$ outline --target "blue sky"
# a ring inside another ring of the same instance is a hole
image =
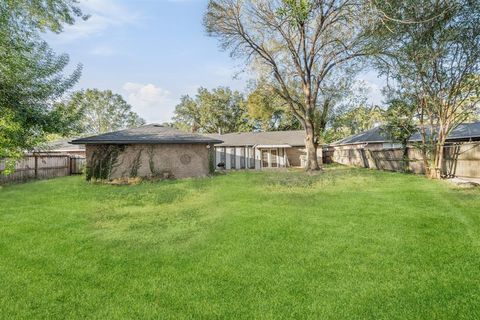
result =
[[[243,61],[231,59],[227,53],[220,50],[216,40],[206,36],[202,23],[202,19],[208,0],[79,0],[85,12],[91,15],[90,20],[77,22],[74,26],[68,26],[61,35],[47,35],[46,39],[56,51],[69,54],[73,65],[79,63],[83,64],[82,77],[75,89],[91,88],[108,89],[121,94],[147,122],[160,122],[169,121],[172,116],[174,108],[182,94],[194,94],[199,86],[210,88],[221,86],[229,86],[234,89],[244,90],[247,79],[247,75],[239,74]],[[381,99],[379,91],[382,84],[373,72],[368,72],[358,77],[371,86],[370,103],[380,103]]]

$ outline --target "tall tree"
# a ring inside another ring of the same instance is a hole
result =
[[[305,138],[307,153],[306,170],[319,170],[317,158],[316,119],[325,101],[320,99],[326,78],[338,68],[367,53],[368,49],[364,40],[362,28],[366,9],[356,0],[328,0],[324,1],[310,0],[210,0],[204,21],[208,33],[219,39],[224,49],[229,49],[233,57],[243,57],[251,64],[262,70],[277,94],[283,98],[294,115],[298,118],[305,130]]]
[[[174,116],[173,120],[176,127],[185,131],[191,132],[195,133],[201,130],[201,118],[202,120],[200,104],[195,100],[188,95],[183,95],[180,100],[180,103],[175,107]]]
[[[357,134],[376,127],[379,126],[385,122],[385,112],[379,106],[373,105],[371,106],[362,104],[350,107],[350,108],[341,110],[331,121],[325,133],[325,138],[326,142],[332,142],[346,137],[352,135]]]
[[[374,44],[384,50],[377,62],[379,69],[391,78],[394,84],[414,98],[422,140],[421,146],[426,174],[432,178],[441,178],[445,146],[447,135],[459,124],[478,112],[480,97],[479,93],[480,87],[480,2],[467,0],[428,0],[422,1],[408,0],[372,1],[378,13],[378,19],[373,34]]]
[[[73,115],[78,113],[79,123],[79,127],[77,130],[82,134],[97,134],[139,126],[145,124],[145,120],[141,118],[138,114],[132,111],[132,107],[125,101],[121,95],[115,94],[109,90],[102,91],[97,89],[89,89],[78,91],[72,94],[68,102],[64,103],[62,108],[57,108],[64,110]]]
[[[273,131],[298,130],[302,128],[300,123],[297,118],[294,117],[284,100],[279,96],[275,92],[269,85],[260,80],[249,94],[247,100],[247,108],[248,116],[253,125],[256,130],[265,131]]]
[[[193,132],[210,133],[229,133],[250,130],[252,127],[247,116],[246,103],[242,94],[225,87],[219,87],[210,91],[204,88],[199,88],[195,100],[187,95],[182,97],[180,104],[176,106],[173,120],[176,127]]]
[[[394,141],[402,144],[402,171],[406,173],[409,169],[409,162],[408,147],[411,136],[417,131],[416,116],[416,106],[409,101],[408,97],[400,96],[390,100],[388,108],[384,114],[385,118],[385,122],[382,128],[383,133]]]
[[[31,149],[44,139],[47,134],[65,132],[70,126],[63,113],[56,110],[55,103],[63,94],[75,84],[81,74],[79,65],[71,75],[64,75],[63,71],[69,62],[68,55],[56,55],[40,37],[41,32],[49,30],[55,32],[61,32],[63,24],[73,24],[76,18],[86,19],[74,0],[40,0],[36,1],[16,0],[0,1],[0,113],[2,117],[0,124],[0,158],[10,158],[8,165],[11,170],[15,159],[21,156],[24,151]]]

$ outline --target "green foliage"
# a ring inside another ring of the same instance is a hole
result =
[[[209,172],[212,176],[214,174],[216,169],[215,156],[215,150],[212,144],[209,146],[208,157]]]
[[[394,141],[402,144],[403,153],[402,158],[402,171],[407,172],[409,169],[409,163],[408,146],[411,136],[417,131],[418,127],[416,123],[416,106],[411,103],[404,97],[404,99],[399,98],[390,100],[388,108],[384,114],[385,118],[385,123],[382,127],[382,133]],[[417,145],[417,147],[422,148],[422,146]]]
[[[234,132],[249,131],[252,127],[248,120],[246,104],[243,95],[237,91],[233,91],[226,87],[220,87],[210,91],[204,88],[199,88],[195,99],[188,96],[183,96],[180,104],[176,106],[173,120],[176,127],[190,132],[213,133],[227,133]]]
[[[0,113],[2,117],[0,124],[0,158],[7,157],[11,159],[7,174],[12,168],[12,162],[26,151],[30,150],[43,141],[47,135],[53,133],[70,134],[74,118],[58,109],[56,103],[62,95],[76,83],[80,75],[81,69],[78,65],[71,75],[64,75],[63,70],[68,65],[69,59],[67,55],[56,55],[40,37],[39,32],[49,30],[55,32],[61,32],[63,24],[72,24],[76,17],[86,18],[76,6],[76,1],[64,0],[33,1],[17,0],[8,0],[0,2]]]
[[[335,166],[326,168],[323,174],[306,174],[300,171],[270,172],[237,172],[210,178],[141,183],[133,186],[117,186],[85,183],[81,177],[71,177],[3,187],[0,192],[1,257],[0,262],[0,313],[6,319],[283,319],[477,319],[480,312],[480,248],[478,244],[480,233],[480,189],[461,189],[417,176]]]
[[[141,167],[141,160],[142,150],[139,150],[139,151],[133,161],[130,172],[130,178],[133,178],[138,176],[138,171]]]
[[[301,123],[299,121],[291,112],[283,99],[276,94],[272,89],[267,86],[263,86],[260,84],[248,95],[247,102],[247,106],[248,116],[256,130],[267,131],[298,130],[302,129]]]
[[[379,106],[373,106],[361,105],[359,106],[355,106],[348,110],[338,114],[333,118],[324,136],[324,141],[328,143],[336,141],[351,135],[357,134],[367,130],[369,130],[385,122],[385,113]]]
[[[399,99],[395,99],[390,102],[388,108],[384,114],[385,118],[385,124],[383,127],[388,136],[394,141],[402,143],[403,147],[407,145],[410,138],[416,131],[417,127],[415,118],[416,114],[416,107],[404,100]]]
[[[374,6],[379,13],[379,18],[372,32],[372,38],[376,45],[382,49],[382,54],[377,61],[377,68],[393,79],[394,85],[411,97],[417,109],[418,121],[422,137],[422,150],[429,150],[423,153],[426,174],[433,178],[441,178],[443,168],[443,146],[449,133],[462,122],[472,118],[480,111],[480,97],[478,93],[478,82],[472,80],[480,74],[480,2],[467,0],[441,1],[430,0],[422,1],[404,0],[374,2]]]
[[[86,170],[86,177],[87,181],[94,180],[110,180],[111,174],[113,170],[118,164],[118,158],[121,152],[125,150],[125,145],[98,145],[92,154],[89,160],[89,164]],[[132,171],[134,170],[132,167]]]
[[[132,111],[132,107],[125,101],[121,95],[112,93],[110,90],[87,89],[85,90],[74,92],[67,101],[61,104],[61,110],[69,114],[74,115],[78,118],[78,122],[77,132],[80,134],[96,134],[114,131],[139,126],[145,124],[145,120],[140,117],[139,115]]]
[[[201,109],[198,103],[198,99],[195,100],[187,95],[181,96],[181,102],[175,108],[175,114],[173,120],[176,127],[185,131],[192,132],[198,132],[201,128]]]
[[[16,27],[21,28],[21,30],[35,33],[39,31],[43,32],[49,30],[56,33],[63,31],[64,24],[73,25],[76,19],[86,20],[90,17],[84,14],[78,5],[78,0],[3,0],[0,4],[0,10],[2,19],[8,19],[16,23]]]
[[[312,4],[310,0],[282,0],[282,6],[278,8],[277,13],[281,16],[285,16],[293,23],[301,25],[305,24],[308,20],[310,13],[311,15]]]

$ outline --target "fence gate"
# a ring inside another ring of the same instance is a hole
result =
[[[84,166],[85,166],[85,158],[77,156],[48,154],[49,155],[33,154],[31,155],[27,155],[17,161],[14,167],[14,172],[8,175],[3,174],[6,168],[6,159],[0,160],[0,184],[12,182],[19,182],[37,179],[45,179],[64,176],[68,176],[74,174],[81,174]]]

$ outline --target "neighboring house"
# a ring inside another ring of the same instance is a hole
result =
[[[349,165],[386,170],[390,170],[397,171],[401,169],[401,163],[402,157],[401,144],[395,142],[385,136],[382,132],[381,128],[375,128],[358,134],[353,135],[333,143],[328,146],[328,152],[331,156],[333,162]],[[447,139],[447,143],[445,147],[445,153],[444,170],[449,176],[470,177],[480,177],[480,122],[466,123],[460,125],[451,132]],[[409,164],[410,170],[415,173],[423,173],[424,169],[421,154],[419,149],[415,148],[416,143],[421,142],[421,135],[417,131],[410,139],[408,154],[410,163]]]
[[[41,147],[33,151],[37,154],[44,155],[57,155],[57,154],[74,156],[85,157],[85,145],[73,145],[68,142],[72,139],[63,139],[51,142],[50,142]]]
[[[73,140],[72,144],[86,146],[87,169],[87,179],[102,179],[111,180],[120,178],[141,177],[178,178],[207,176],[213,167],[213,145],[223,141],[197,134],[186,133],[173,128],[156,124],[151,124],[136,128],[107,133],[95,136]]]
[[[215,162],[218,169],[254,169],[271,168],[294,167],[303,167],[306,159],[305,140],[305,131],[300,130],[296,131],[251,132],[223,134],[221,135],[211,134],[207,136],[224,141],[223,143],[215,145]],[[321,160],[322,148],[319,148],[317,155],[320,162]]]

